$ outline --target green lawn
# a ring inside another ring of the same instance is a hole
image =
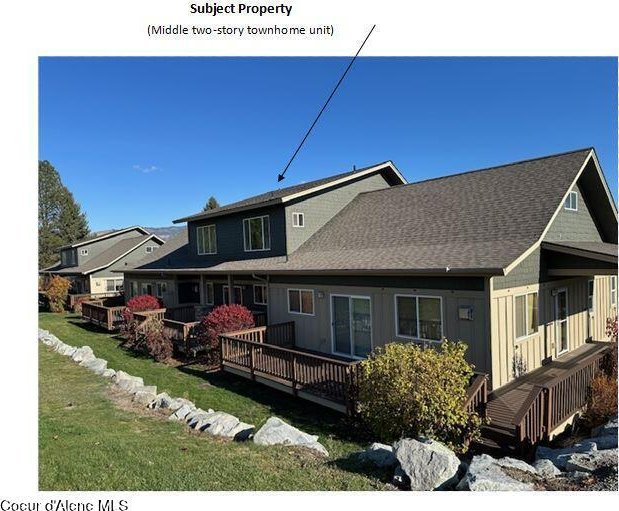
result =
[[[77,316],[43,313],[39,315],[40,327],[49,330],[66,343],[76,346],[90,345],[98,357],[107,359],[109,367],[143,377],[146,385],[154,385],[173,396],[187,397],[204,409],[211,408],[228,412],[258,427],[271,415],[276,415],[307,432],[318,435],[332,456],[326,460],[286,447],[269,448],[257,446],[251,442],[235,443],[193,432],[181,424],[165,421],[160,417],[119,407],[111,400],[110,383],[41,344],[39,352],[39,484],[41,490],[362,490],[383,489],[389,474],[359,465],[350,455],[366,443],[352,440],[352,427],[342,415],[232,375],[207,374],[196,366],[173,368],[133,354],[121,348],[115,337],[86,327]]]

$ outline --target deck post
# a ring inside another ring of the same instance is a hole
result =
[[[220,343],[219,350],[220,348],[220,370],[223,371],[224,367],[224,344],[226,341],[224,337],[220,335],[219,339]],[[185,339],[185,345],[187,349],[187,339]]]
[[[292,362],[291,375],[292,385],[293,395],[297,396],[298,394],[297,384],[296,371],[296,354],[292,354]]]
[[[251,343],[249,347],[250,351],[250,368],[251,380],[255,380],[254,360],[254,345],[252,344]]]
[[[544,427],[545,429],[544,434],[544,438],[547,439],[550,437],[550,433],[552,428],[552,393],[553,395],[552,389],[546,388],[544,390],[545,397],[544,402],[545,414],[544,421],[545,419]]]

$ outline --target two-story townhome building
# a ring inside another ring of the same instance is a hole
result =
[[[376,347],[395,341],[437,345],[445,339],[464,341],[468,346],[468,358],[478,371],[488,374],[488,383],[497,398],[488,407],[510,435],[516,435],[512,421],[531,389],[497,399],[516,379],[555,362],[567,368],[592,355],[587,341],[604,341],[606,319],[617,314],[617,209],[594,150],[590,148],[427,180],[408,183],[391,162],[268,193],[176,221],[187,222],[187,231],[140,265],[124,270],[130,294],[162,287],[166,305],[192,304],[207,308],[230,300],[267,313],[269,324],[294,323],[294,349],[340,360],[363,359]],[[239,361],[234,368],[239,373],[247,368]]]
[[[360,193],[403,184],[407,182],[391,162],[386,162],[374,166],[299,185],[273,191],[218,208],[175,220],[175,223],[188,222],[186,231],[168,242],[163,250],[142,262],[135,270],[125,270],[126,292],[130,297],[150,289],[163,300],[165,307],[195,306],[199,315],[215,306],[230,302],[230,289],[232,289],[232,303],[241,303],[254,312],[266,312],[269,294],[266,276],[258,272],[222,272],[217,269],[220,264],[232,261],[283,261],[330,220]]]
[[[118,293],[123,287],[123,274],[118,272],[126,267],[132,266],[153,253],[164,243],[162,239],[139,226],[133,226],[82,240],[60,248],[60,258],[59,262],[50,267],[40,270],[40,274],[46,276],[59,275],[69,279],[72,283],[71,294],[89,294],[94,296]]]

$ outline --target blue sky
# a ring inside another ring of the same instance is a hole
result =
[[[92,231],[138,224],[150,226],[169,226],[173,219],[199,211],[210,194],[224,204],[278,187],[275,176],[281,171],[350,59],[342,58],[41,58],[40,62],[40,97],[39,158],[51,161],[88,216]],[[617,198],[617,60],[606,58],[359,58],[287,173],[283,187],[391,159],[410,182],[594,145],[613,194]]]

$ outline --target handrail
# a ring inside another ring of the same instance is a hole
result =
[[[481,412],[483,416],[485,413],[485,408],[487,401],[487,382],[488,378],[487,374],[481,373],[474,373],[474,376],[466,392],[466,398],[464,404],[464,408],[471,411]],[[479,400],[478,403],[474,401]],[[482,408],[479,410],[476,408]]]
[[[516,426],[519,426],[531,407],[531,406],[537,399],[540,393],[544,392],[544,387],[540,385],[534,385],[529,394],[518,411],[514,416],[512,424]]]
[[[546,382],[535,384],[527,397],[513,418],[512,423],[515,427],[520,441],[527,441],[534,444],[551,434],[555,428],[585,405],[592,380],[600,369],[602,361],[609,353],[609,346],[601,346],[599,350],[584,357],[563,373]]]
[[[270,349],[290,354],[291,355],[300,355],[345,367],[350,367],[358,364],[358,361],[344,361],[325,357],[311,353],[286,348],[276,345],[267,345]],[[228,340],[258,347],[265,347],[263,343],[241,339],[235,337],[231,337],[227,335],[220,335],[220,338]]]

